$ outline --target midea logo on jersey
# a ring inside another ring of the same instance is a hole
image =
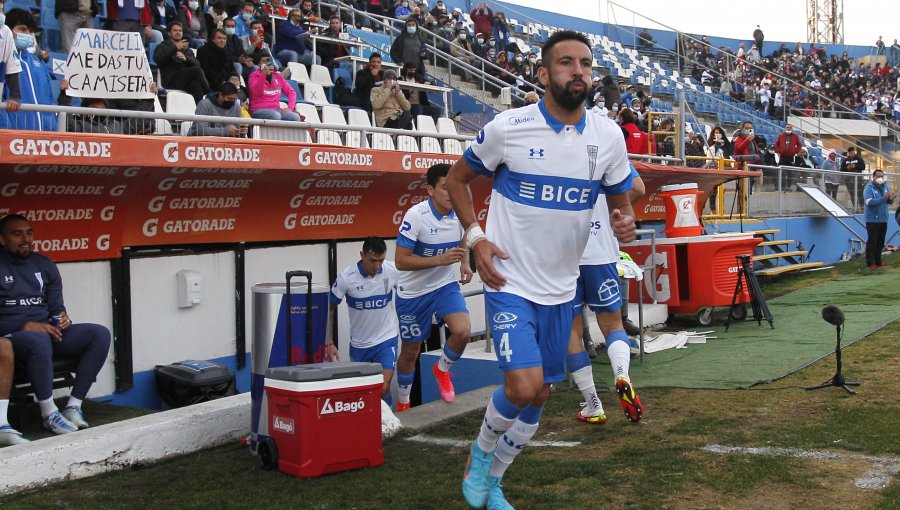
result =
[[[529,151],[529,159],[536,160],[544,160],[544,148],[530,148]]]
[[[416,317],[411,315],[400,315],[399,318],[401,322],[414,322],[416,321]]]
[[[514,117],[509,119],[509,123],[511,126],[515,126],[535,120],[535,117]]]

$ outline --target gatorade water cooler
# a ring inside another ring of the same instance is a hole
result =
[[[666,213],[666,227],[663,231],[667,237],[688,237],[701,235],[703,228],[699,220],[700,216],[698,196],[701,194],[696,183],[687,183],[661,186],[659,195],[664,201]]]
[[[279,470],[293,476],[305,478],[349,470],[382,465],[384,461],[381,426],[381,391],[383,379],[381,364],[375,363],[331,362],[326,363],[267,369],[264,383],[267,406],[267,427],[270,437],[260,439],[258,446],[259,462],[263,468]]]
[[[252,285],[252,308],[253,326],[251,350],[251,424],[250,449],[255,453],[259,439],[269,436],[267,413],[264,390],[265,372],[270,368],[320,362],[324,361],[325,340],[328,318],[328,299],[329,287],[310,283],[290,282],[290,308],[288,308],[288,283],[259,283]],[[288,330],[293,340],[288,344]]]

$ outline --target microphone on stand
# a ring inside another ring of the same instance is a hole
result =
[[[844,312],[838,307],[834,305],[829,304],[822,307],[822,318],[827,322],[835,326],[840,326],[844,323],[845,319]]]
[[[845,316],[843,311],[835,305],[827,304],[822,309],[821,313],[824,320],[830,324],[836,327],[837,341],[835,350],[836,366],[836,372],[832,379],[820,385],[806,388],[804,389],[811,390],[829,387],[841,387],[849,393],[854,394],[855,392],[848,387],[851,386],[858,386],[860,382],[851,381],[847,381],[842,374],[842,361],[841,352],[842,326],[845,321]]]

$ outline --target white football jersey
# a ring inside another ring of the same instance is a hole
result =
[[[594,208],[589,226],[589,237],[579,265],[598,265],[619,262],[619,245],[611,227],[608,208],[605,194],[600,194]],[[630,170],[632,179],[639,176],[634,166],[629,163]]]
[[[337,277],[331,289],[330,298],[333,303],[340,304],[346,296],[349,314],[351,345],[357,348],[371,347],[399,335],[398,319],[395,310],[393,295],[398,283],[399,272],[393,262],[385,261],[380,271],[372,277],[365,275],[359,262],[345,268]]]
[[[434,207],[431,199],[412,206],[405,215],[398,234],[397,245],[411,249],[414,256],[429,257],[440,255],[448,250],[459,246],[464,232],[454,212],[442,216]],[[398,295],[404,298],[418,297],[458,280],[456,264],[413,271],[400,271]]]
[[[539,304],[551,305],[564,303],[574,298],[579,265],[589,234],[587,229],[595,204],[602,193],[622,194],[632,187],[623,134],[613,121],[585,111],[576,125],[564,125],[548,112],[542,99],[539,103],[499,113],[479,134],[475,143],[463,155],[472,170],[494,179],[486,232],[487,237],[510,256],[507,260],[494,259],[495,268],[508,279],[501,291],[518,295]]]

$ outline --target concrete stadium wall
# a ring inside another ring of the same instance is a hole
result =
[[[121,405],[157,409],[163,407],[155,385],[155,366],[191,359],[210,360],[223,364],[236,373],[237,391],[249,391],[249,367],[253,328],[251,285],[264,282],[283,282],[286,270],[312,270],[314,283],[328,286],[328,245],[323,243],[292,246],[249,249],[245,259],[245,283],[246,367],[239,370],[235,350],[235,261],[233,251],[135,258],[131,262],[132,311],[133,387],[127,391],[115,392],[115,351],[111,349],[106,363],[90,393],[90,398]],[[63,263],[59,265],[64,281],[67,307],[75,321],[100,323],[112,330],[110,263],[105,262]],[[178,308],[176,301],[176,273],[183,268],[198,271],[202,279],[202,302],[190,308]],[[358,260],[362,241],[338,242],[337,271]],[[338,340],[342,360],[349,360],[349,324],[346,306],[341,305],[338,315]],[[481,295],[467,298],[474,333],[485,332],[484,305]],[[464,291],[481,289],[481,280],[476,276],[474,281],[463,287]],[[387,259],[394,260],[395,241],[389,239]]]

